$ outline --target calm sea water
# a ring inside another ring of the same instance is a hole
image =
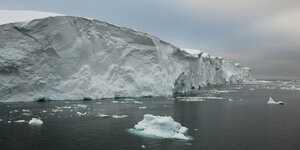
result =
[[[140,145],[144,145],[146,149],[174,149],[237,150],[300,150],[300,81],[261,81],[254,84],[241,84],[207,88],[200,91],[195,91],[187,95],[167,98],[147,98],[81,101],[54,101],[41,103],[33,102],[0,103],[0,150],[24,150],[28,149],[33,150],[64,150],[68,149],[77,150],[108,150],[143,149]],[[149,114],[165,116],[172,116],[175,121],[179,122],[184,126],[188,128],[188,135],[192,136],[194,140],[156,139],[134,135],[127,132],[127,129],[132,128],[137,122],[142,120],[144,114]],[[29,126],[28,121],[34,117],[41,118],[45,123],[40,126]],[[270,96],[276,101],[279,100],[284,101],[285,105],[268,105],[267,102]],[[113,118],[112,115],[129,115],[124,118]],[[14,122],[18,120],[24,120],[24,122]],[[103,118],[103,114],[110,115]]]

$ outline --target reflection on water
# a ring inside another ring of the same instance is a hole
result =
[[[0,149],[75,149],[143,149],[143,146],[147,149],[226,149],[234,150],[249,149],[270,149],[274,150],[291,149],[300,149],[300,116],[300,90],[299,81],[261,81],[250,84],[229,85],[217,87],[211,87],[185,94],[167,98],[146,98],[82,101],[55,101],[40,103],[32,102],[4,103],[0,103]],[[138,121],[142,120],[144,114],[150,114],[164,116],[172,116],[176,122],[180,122],[184,126],[188,128],[188,134],[195,138],[191,141],[166,139],[158,139],[138,136],[128,133],[127,129],[132,128]],[[27,122],[33,118],[41,118],[44,123],[40,126],[29,126]],[[284,101],[286,105],[268,105],[267,102],[271,95],[277,101]]]

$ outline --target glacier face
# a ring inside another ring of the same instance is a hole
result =
[[[28,101],[46,99],[56,100],[77,99],[94,99],[120,97],[165,96],[189,91],[194,88],[227,83],[232,83],[243,82],[252,80],[250,69],[243,67],[219,57],[211,57],[207,53],[191,54],[186,51],[161,40],[154,36],[127,28],[117,26],[104,22],[77,17],[69,16],[58,16],[41,19],[37,19],[26,23],[17,23],[5,24],[0,26],[0,101]]]

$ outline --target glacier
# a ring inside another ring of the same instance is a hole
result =
[[[234,62],[225,60],[221,57],[214,57],[204,52],[186,49],[179,48],[152,35],[124,27],[117,26],[106,22],[74,16],[54,16],[23,22],[8,23],[0,25],[0,102],[6,102],[23,101],[66,100],[99,99],[104,98],[127,97],[160,96],[169,96],[175,93],[183,93],[206,86],[233,83],[248,82],[252,80],[251,69],[242,66]]]
[[[135,125],[133,129],[129,129],[128,132],[144,136],[150,136],[164,138],[170,138],[186,140],[190,140],[193,138],[186,135],[188,128],[187,128],[183,126],[179,123],[174,121],[172,117],[168,116],[156,116],[149,114],[145,114],[143,120],[142,120]]]

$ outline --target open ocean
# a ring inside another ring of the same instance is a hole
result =
[[[28,102],[0,103],[0,150],[65,150],[69,149],[76,150],[123,150],[128,149],[133,150],[143,149],[170,150],[174,149],[217,150],[300,150],[300,81],[293,81],[259,81],[249,84],[235,84],[204,88],[187,94],[170,97],[138,98],[126,99],[113,99],[82,101],[71,101]],[[162,139],[145,137],[132,134],[126,131],[143,119],[143,114],[150,114],[164,116],[170,116],[177,122],[188,128],[188,135],[193,137],[193,140]],[[31,126],[27,123],[32,118],[41,118],[44,123],[40,126]],[[275,101],[283,101],[285,105],[271,105],[266,103],[271,96]]]

